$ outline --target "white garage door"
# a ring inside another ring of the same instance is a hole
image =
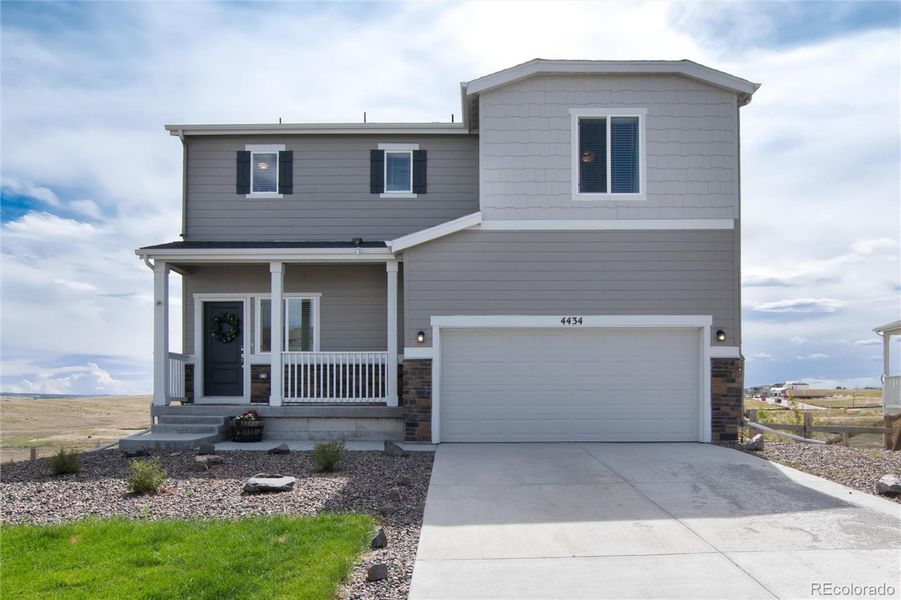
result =
[[[699,330],[672,329],[444,329],[441,336],[441,357],[440,440],[450,442],[571,441],[697,441],[699,422]]]

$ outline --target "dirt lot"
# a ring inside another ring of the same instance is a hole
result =
[[[125,396],[121,397],[92,397],[33,399],[6,397],[0,398],[0,462],[28,459],[31,447],[38,448],[39,456],[46,456],[56,452],[59,447],[85,449],[115,441],[149,427],[150,421],[150,396]]]

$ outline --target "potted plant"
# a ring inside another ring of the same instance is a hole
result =
[[[237,442],[258,442],[262,440],[263,430],[263,421],[255,410],[250,410],[239,416],[234,417],[231,421],[231,426],[233,434],[233,440]]]

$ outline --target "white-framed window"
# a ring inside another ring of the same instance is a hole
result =
[[[285,150],[285,145],[246,145],[245,149],[250,152],[250,193],[247,197],[268,197],[272,198],[283,197],[278,193],[279,187],[279,153]]]
[[[643,108],[579,108],[570,110],[572,133],[572,191],[574,200],[643,200],[646,196],[646,179],[645,124],[647,111]]]
[[[283,329],[281,338],[283,351],[319,351],[319,314],[320,294],[303,294],[291,293],[284,295]],[[271,295],[261,295],[256,298],[255,315],[255,353],[270,353],[272,346],[271,315]]]
[[[379,149],[384,151],[384,190],[383,197],[399,196],[406,197],[416,197],[413,193],[413,151],[419,149],[418,144],[379,144]]]

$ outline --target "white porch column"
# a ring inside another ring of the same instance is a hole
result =
[[[270,262],[271,282],[271,341],[270,406],[281,406],[283,399],[283,370],[282,366],[283,312],[284,307],[283,292],[283,262]]]
[[[884,362],[882,382],[883,384],[883,389],[885,389],[886,378],[888,378],[891,374],[891,362],[890,349],[891,335],[887,332],[883,332],[882,336],[883,338],[883,364]]]
[[[397,370],[398,358],[397,335],[398,328],[397,319],[398,308],[397,303],[398,275],[398,265],[396,261],[390,261],[386,263],[387,279],[387,361],[386,370],[387,382],[386,393],[388,406],[398,406],[397,382]]]
[[[153,386],[153,405],[160,406],[168,405],[170,401],[169,394],[169,363],[168,356],[169,350],[168,327],[168,283],[169,267],[166,262],[157,260],[154,264],[154,313]]]

